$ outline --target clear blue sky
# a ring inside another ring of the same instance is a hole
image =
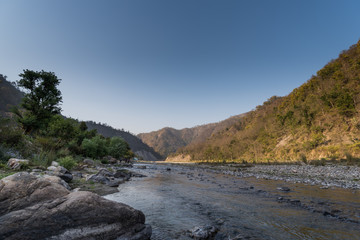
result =
[[[124,128],[134,133],[147,132],[168,126],[178,128],[189,127],[222,120],[234,115],[252,110],[273,95],[285,96],[306,81],[329,61],[337,57],[340,52],[358,41],[360,37],[360,1],[302,0],[284,1],[254,0],[221,0],[217,1],[205,0],[120,0],[116,1],[64,0],[0,0],[0,73],[8,76],[9,81],[18,80],[23,69],[54,71],[62,81],[60,87],[63,95],[62,114],[75,118],[104,122],[116,128]]]

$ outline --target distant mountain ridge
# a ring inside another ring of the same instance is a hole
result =
[[[241,114],[239,115],[233,116],[225,120],[221,121],[217,123],[212,123],[198,126],[191,128],[186,128],[179,130],[172,128],[168,127],[155,131],[148,133],[142,133],[137,135],[141,140],[163,156],[166,157],[171,154],[176,152],[177,150],[190,144],[194,144],[206,141],[210,137],[214,134],[219,132],[223,130],[237,122],[247,114]]]
[[[143,144],[142,140],[135,136],[130,133],[123,130],[115,129],[110,126],[106,125],[107,124],[96,123],[92,121],[87,121],[86,124],[89,130],[96,129],[98,133],[104,136],[105,137],[111,137],[118,136],[123,138],[129,145],[132,151],[137,155],[141,157],[145,160],[153,161],[157,161],[163,159],[163,157],[153,149],[144,143]]]

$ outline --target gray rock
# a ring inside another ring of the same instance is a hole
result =
[[[106,177],[101,175],[93,174],[94,175],[89,175],[86,179],[86,181],[91,181],[105,184],[109,182],[110,180],[110,179]]]
[[[64,180],[64,181],[69,182],[73,179],[73,177],[71,173],[65,168],[61,166],[56,167],[54,166],[50,166],[46,169],[49,171],[45,172],[49,175],[57,176]]]
[[[215,236],[218,231],[218,230],[216,227],[212,226],[202,226],[198,227],[194,227],[191,231],[190,229],[190,237],[191,237],[197,240],[205,240],[210,239]]]
[[[7,166],[12,169],[14,170],[18,170],[22,168],[20,167],[27,166],[29,164],[29,160],[24,159],[10,158],[8,161]]]
[[[115,180],[111,180],[105,184],[111,187],[117,187],[121,184],[125,182],[125,180],[123,179],[113,179]]]
[[[110,178],[113,178],[114,176],[114,174],[106,169],[100,169],[98,173],[96,174],[91,175],[86,178],[86,181],[90,181],[97,182],[105,184],[108,184],[110,182]]]
[[[146,177],[148,176],[138,173],[134,172],[130,172],[132,177]]]
[[[46,169],[50,171],[55,171],[56,169],[56,167],[54,166],[50,166]]]
[[[83,163],[90,166],[94,166],[95,164],[95,162],[91,159],[86,158],[86,159],[83,160]]]
[[[61,166],[60,166],[56,167],[56,168],[54,172],[55,175],[63,179],[64,181],[69,182],[73,179],[73,177],[71,173],[65,168]]]
[[[69,193],[69,191],[63,186],[55,182],[54,183],[54,179],[48,178],[40,178],[25,172],[20,172],[2,179],[0,182],[0,216],[8,213],[12,211],[16,211],[30,206],[35,202],[39,203],[53,199],[61,197]]]
[[[52,161],[51,166],[57,167],[60,166],[58,162],[54,161]]]
[[[78,239],[119,239],[123,240],[128,239],[135,240],[150,239],[151,233],[151,227],[144,224],[145,218],[143,213],[124,204],[114,202],[103,198],[93,193],[81,191],[71,192],[61,185],[53,181],[58,178],[50,175],[50,178],[38,177],[22,172],[13,175],[0,180],[0,239],[6,239],[10,240],[21,239],[55,239],[59,240]]]
[[[131,177],[131,172],[130,172],[126,170],[118,170],[114,175],[115,178],[122,178],[126,180],[127,182]]]
[[[276,189],[284,192],[289,192],[290,190],[290,188],[286,187],[279,187]]]
[[[100,169],[98,173],[97,174],[97,175],[102,176],[109,177],[113,177],[114,175],[115,174],[111,172],[106,169],[102,168],[103,169]]]

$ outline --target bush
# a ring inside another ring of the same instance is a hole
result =
[[[301,153],[303,154],[300,154],[300,159],[303,163],[307,164],[308,162],[305,154]]]
[[[74,157],[68,156],[58,159],[58,161],[60,165],[68,170],[70,170],[78,163],[72,158]]]
[[[123,139],[119,137],[112,137],[110,140],[110,141],[108,149],[108,154],[115,158],[119,159],[121,157],[129,158],[128,157],[130,149],[130,148],[127,142]]]
[[[24,139],[24,134],[22,130],[13,122],[9,119],[7,119],[0,117],[0,144],[11,147],[15,147],[19,146],[20,147]]]
[[[98,135],[90,139],[84,139],[81,145],[82,148],[85,156],[97,159],[101,158],[107,155],[107,150],[108,152],[106,139],[102,138],[102,137]]]
[[[67,142],[75,138],[80,132],[79,124],[74,120],[69,118],[65,118],[60,115],[55,115],[52,119],[47,129],[46,135],[49,136],[59,138],[64,141]]]

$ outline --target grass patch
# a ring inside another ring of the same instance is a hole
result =
[[[0,179],[4,178],[13,174],[17,172],[10,171],[12,172],[0,172]]]
[[[35,166],[46,167],[50,166],[51,162],[56,160],[56,156],[55,152],[51,151],[48,152],[44,151],[43,151],[38,154],[35,154],[32,159],[31,161],[31,165]]]

